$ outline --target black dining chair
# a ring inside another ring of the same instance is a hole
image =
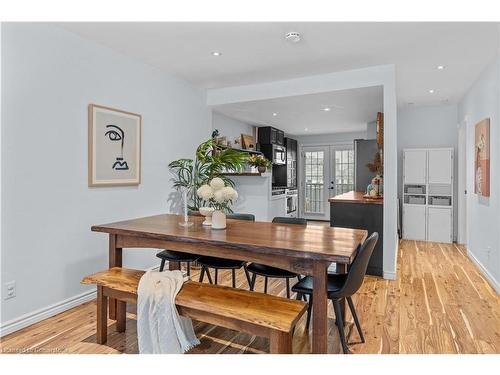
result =
[[[267,293],[268,285],[268,278],[282,278],[286,279],[286,292],[287,298],[290,298],[290,279],[297,278],[300,282],[301,278],[300,275],[289,271],[278,268],[256,263],[252,263],[247,266],[248,273],[253,274],[251,279],[250,290],[253,291],[255,286],[256,278],[257,275],[264,277],[264,293]],[[271,221],[274,223],[290,224],[301,225],[307,225],[307,220],[303,218],[281,217],[276,217]]]
[[[359,251],[346,274],[328,274],[328,279],[327,292],[328,298],[332,301],[335,313],[337,326],[344,354],[349,353],[344,331],[344,318],[342,314],[340,302],[344,297],[347,301],[362,343],[366,342],[365,341],[360,324],[351,296],[355,294],[362,285],[370,258],[379,236],[375,231],[360,247]],[[293,286],[292,291],[309,296],[309,304],[307,314],[307,318],[306,329],[308,329],[310,324],[312,304],[313,300],[313,277],[307,276]]]
[[[247,280],[250,286],[250,277],[246,267],[246,263],[247,262],[243,261],[214,257],[203,256],[198,259],[198,263],[201,267],[201,271],[200,275],[199,282],[203,282],[205,274],[206,273],[210,284],[213,284],[213,281],[209,271],[212,267],[215,271],[215,283],[217,286],[218,280],[218,269],[230,269],[232,272],[232,287],[235,288],[236,286],[236,271],[242,268],[244,269]],[[227,217],[229,219],[244,220],[251,221],[255,221],[255,216],[252,214],[241,214],[238,213],[234,214],[228,214]]]
[[[157,257],[161,259],[160,272],[164,271],[166,261],[178,263],[180,268],[181,263],[186,263],[187,267],[187,275],[190,276],[190,271],[191,263],[196,261],[201,255],[180,252],[166,249],[156,254]],[[189,211],[188,214],[190,216],[203,216],[197,211]]]

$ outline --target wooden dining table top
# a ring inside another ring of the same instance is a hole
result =
[[[355,257],[358,247],[367,237],[367,230],[323,226],[286,224],[266,222],[255,222],[240,220],[227,219],[227,228],[223,230],[215,230],[208,226],[202,226],[203,217],[190,216],[189,220],[194,222],[194,226],[186,227],[177,224],[184,219],[182,215],[163,214],[152,216],[128,220],[107,224],[91,226],[92,231],[109,233],[117,235],[141,237],[167,241],[182,242],[193,244],[206,244],[224,247],[229,247],[256,253],[274,254],[282,256],[343,263],[350,264]]]

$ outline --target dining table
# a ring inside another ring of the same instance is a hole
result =
[[[109,268],[122,266],[123,249],[165,249],[206,256],[211,256],[259,263],[287,270],[302,275],[313,276],[312,337],[311,353],[328,353],[328,321],[327,308],[328,304],[327,293],[328,269],[331,263],[336,263],[336,272],[346,272],[348,265],[352,263],[360,246],[368,235],[367,230],[314,225],[306,226],[266,222],[255,222],[227,219],[227,228],[219,231],[203,224],[204,217],[191,216],[188,220],[194,223],[190,226],[179,225],[184,221],[183,215],[162,214],[153,216],[138,218],[107,224],[91,226],[91,231],[107,233],[109,237]],[[116,319],[116,300],[109,299],[109,318]],[[179,266],[172,262],[169,269],[174,269]]]

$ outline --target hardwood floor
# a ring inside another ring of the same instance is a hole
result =
[[[500,353],[500,298],[483,277],[466,255],[462,247],[455,245],[407,241],[401,241],[398,258],[398,280],[392,281],[367,276],[361,289],[353,298],[366,338],[366,344],[360,343],[350,315],[347,320],[350,349],[353,353]],[[127,332],[116,334],[114,321],[109,321],[110,327],[106,346],[96,344],[95,333],[96,308],[94,302],[89,302],[2,338],[0,346],[3,353],[138,353],[134,311],[127,312]],[[267,353],[269,342],[265,339],[202,323],[194,322],[196,332],[202,343],[189,353]],[[310,353],[309,335],[305,331],[305,316],[296,329],[293,345],[294,353]],[[329,353],[341,352],[333,315],[333,308],[329,305]],[[285,296],[284,282],[272,280],[269,285],[269,293]],[[221,284],[231,285],[231,274],[221,272],[218,279]],[[242,271],[237,278],[237,287],[249,288]],[[256,290],[263,291],[263,278],[258,278]]]

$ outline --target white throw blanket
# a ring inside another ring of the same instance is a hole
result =
[[[182,354],[200,343],[195,335],[191,319],[179,316],[175,304],[176,295],[181,290],[184,280],[180,270],[163,272],[153,271],[147,271],[140,280],[138,288],[137,319],[137,325],[139,353],[143,354]]]

